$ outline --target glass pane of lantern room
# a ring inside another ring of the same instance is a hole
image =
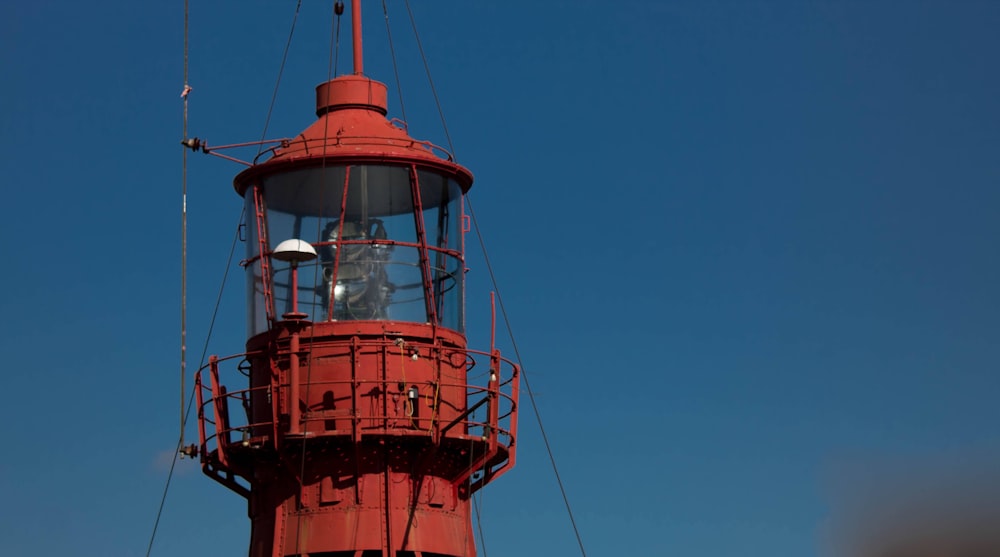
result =
[[[262,183],[266,221],[264,229],[268,242],[267,251],[273,250],[282,241],[295,238],[307,241],[316,246],[322,233],[322,224],[339,215],[346,169],[341,166],[329,166],[324,168],[304,169],[270,176],[263,179]],[[252,188],[246,192],[248,221],[251,234],[247,237],[248,259],[252,264],[247,266],[251,334],[266,331],[266,321],[259,253],[259,242]],[[304,312],[313,320],[326,320],[326,313],[322,305],[322,266],[318,260],[298,264],[298,311]],[[271,272],[276,318],[292,310],[290,263],[271,258]]]
[[[343,220],[328,221],[324,240],[331,243],[321,252],[328,295],[332,295],[332,318],[339,320],[386,320],[427,322],[427,311],[414,216],[414,207],[409,169],[405,167],[381,166],[351,166]]]
[[[420,198],[427,237],[435,311],[440,325],[460,331],[464,331],[464,261],[462,257],[462,232],[460,226],[461,221],[462,195],[460,187],[454,181],[433,172],[422,170],[418,172]]]
[[[246,273],[247,313],[247,337],[249,338],[267,329],[267,319],[263,296],[263,287],[260,262],[258,257],[259,251],[259,245],[257,231],[257,220],[255,216],[254,195],[253,188],[248,188],[245,194],[246,243],[247,249],[246,258],[249,263],[245,268]]]
[[[429,305],[421,263],[419,240],[416,225],[411,172],[409,167],[365,165],[303,169],[265,177],[262,184],[267,219],[265,229],[269,251],[285,240],[295,238],[310,242],[319,254],[316,260],[298,265],[298,309],[314,321],[339,320],[388,320],[427,322]],[[439,323],[447,327],[462,331],[462,286],[464,266],[461,260],[461,190],[454,182],[432,172],[419,171],[418,179],[428,253],[430,289]],[[267,326],[264,304],[255,207],[252,189],[247,192],[248,238],[248,304],[251,335],[265,331]],[[276,318],[292,309],[290,264],[271,258]]]

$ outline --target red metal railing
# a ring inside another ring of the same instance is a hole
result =
[[[236,363],[261,354],[238,354],[222,358],[213,357],[196,375],[200,444],[203,466],[218,480],[230,486],[241,473],[233,459],[234,452],[265,447],[279,449],[288,439],[349,438],[358,443],[363,436],[425,437],[437,444],[452,441],[462,441],[476,444],[475,457],[453,480],[456,484],[466,481],[478,470],[484,472],[472,483],[475,490],[514,465],[519,370],[516,364],[500,356],[499,351],[488,352],[449,348],[446,354],[439,352],[433,380],[419,383],[415,401],[409,400],[406,392],[391,391],[400,383],[400,378],[358,379],[354,370],[350,378],[311,382],[303,386],[315,393],[326,387],[335,392],[350,392],[350,403],[346,409],[307,409],[302,411],[299,427],[289,427],[278,413],[278,397],[291,388],[287,382],[229,390],[224,383],[236,381],[245,385],[250,381]],[[382,354],[409,360],[415,348],[427,354],[432,345],[410,344],[381,339],[362,340],[355,338],[323,345],[349,347],[353,369],[362,350],[376,349]],[[465,389],[464,407],[455,408],[454,401],[441,401],[440,392],[456,389]],[[265,401],[271,408],[269,419],[253,421],[252,400]],[[454,369],[455,358],[462,358],[465,377],[449,375],[448,369]],[[377,403],[374,398],[362,409],[366,397],[386,397]]]
[[[274,154],[277,149],[286,149],[293,145],[300,144],[307,153],[310,149],[317,150],[329,147],[337,147],[354,145],[386,144],[408,148],[423,148],[436,157],[451,162],[455,161],[454,155],[448,150],[429,141],[409,138],[391,138],[363,135],[340,135],[328,138],[316,138],[307,140],[299,136],[295,138],[286,138],[213,146],[209,146],[206,140],[195,138],[193,142],[186,145],[194,151],[200,150],[204,153],[249,167],[260,165],[260,159]],[[220,153],[220,151],[259,145],[272,145],[268,148],[262,150],[253,157],[252,162]],[[406,124],[395,118],[390,121],[399,129],[406,131]]]

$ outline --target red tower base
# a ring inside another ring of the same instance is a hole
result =
[[[220,359],[210,360],[207,385],[198,374],[202,462],[207,474],[248,498],[252,528],[250,557],[444,557],[475,556],[470,513],[470,495],[512,466],[518,368],[494,351],[485,353],[468,350],[461,334],[420,324],[389,322],[330,322],[313,324],[295,319],[277,323],[274,329],[250,340],[241,369],[249,376],[250,388],[231,392],[219,383]],[[232,416],[240,416],[239,425],[233,425]]]

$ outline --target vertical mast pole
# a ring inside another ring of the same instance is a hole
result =
[[[180,342],[180,425],[179,446],[183,446],[185,432],[186,410],[185,406],[186,384],[186,295],[187,235],[187,215],[186,204],[187,182],[187,155],[188,149],[185,145],[182,149],[182,200],[181,223],[181,272]],[[188,95],[191,89],[188,82],[189,78],[189,0],[184,1],[184,38],[183,71],[184,86],[182,91],[183,109],[183,125],[182,136],[184,140],[188,140]]]
[[[354,75],[363,75],[362,39],[361,20],[361,0],[352,0],[352,29]]]

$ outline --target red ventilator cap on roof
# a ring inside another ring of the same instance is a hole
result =
[[[321,117],[330,111],[353,108],[358,109],[373,110],[383,115],[387,115],[387,89],[386,85],[363,76],[343,76],[317,86],[316,114]]]

